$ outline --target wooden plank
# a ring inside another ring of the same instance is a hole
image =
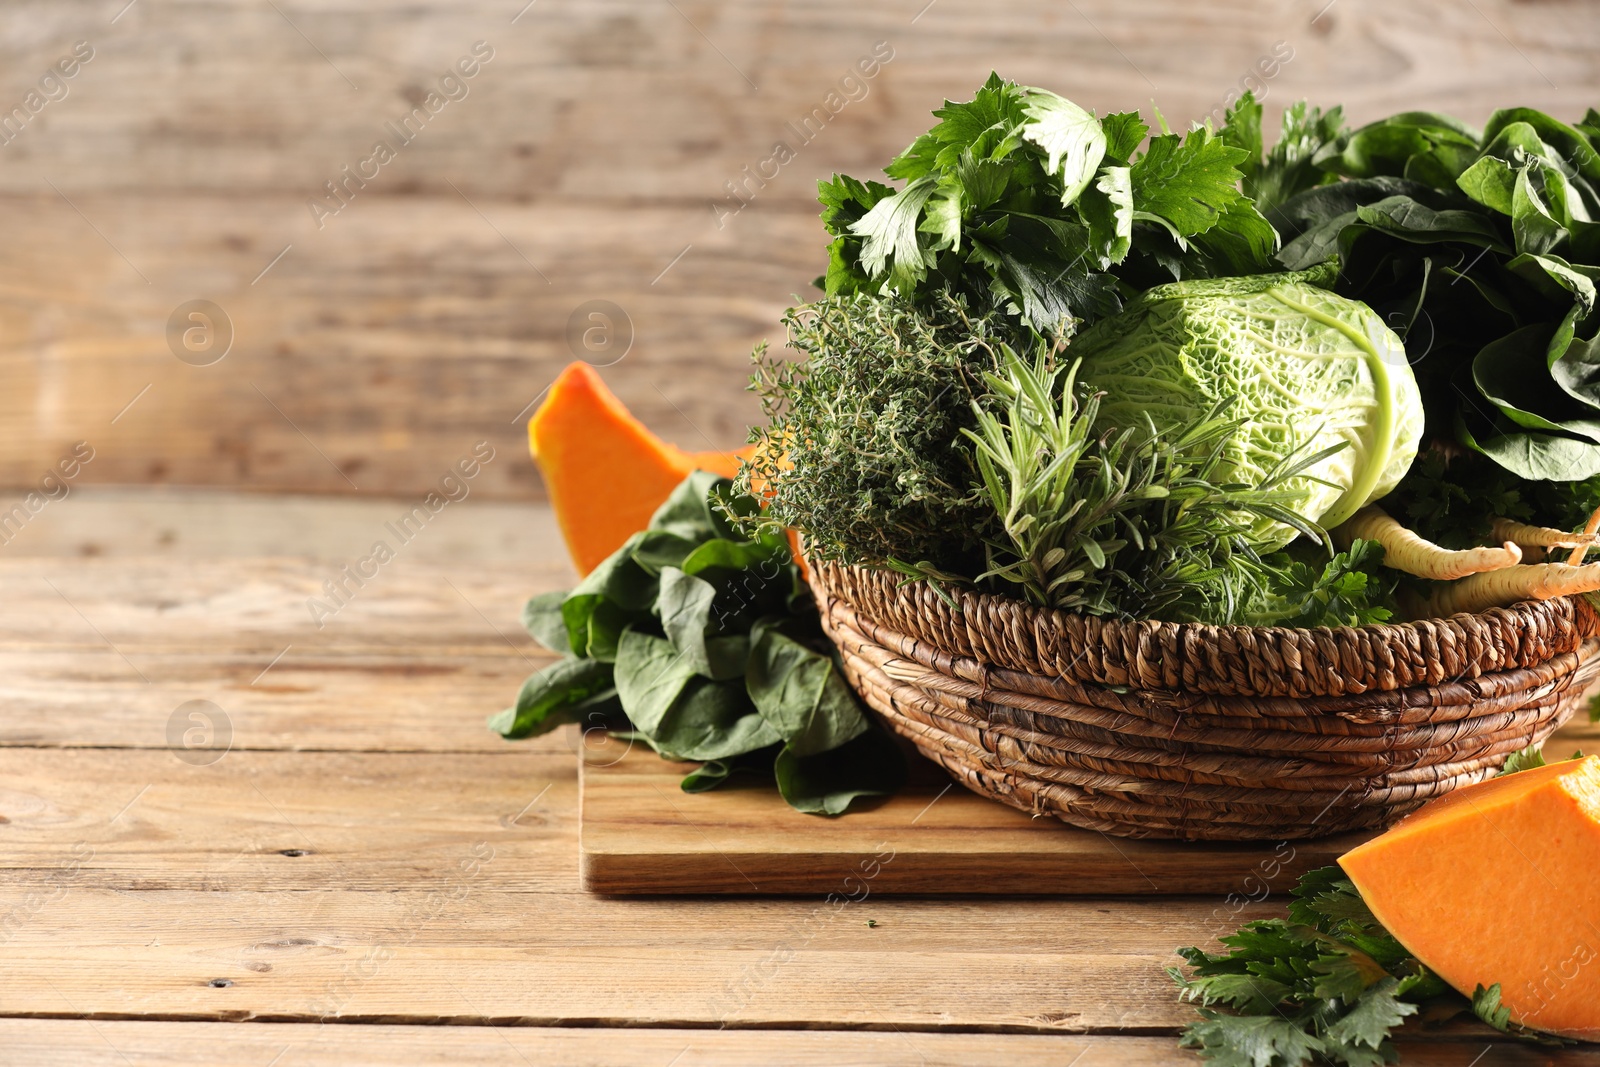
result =
[[[405,557],[403,551],[358,588],[342,577],[342,567],[357,563],[275,558],[249,560],[156,558],[139,560],[85,559],[0,560],[0,592],[8,609],[0,615],[0,647],[16,650],[83,651],[120,658],[128,677],[138,677],[140,656],[164,652],[181,655],[195,652],[260,654],[263,668],[290,643],[300,651],[337,650],[342,654],[389,653],[423,650],[435,656],[509,656],[533,669],[548,655],[525,634],[518,621],[523,602],[535,593],[574,584],[569,563],[557,556],[487,567],[450,565]],[[327,592],[327,582],[345,581],[343,607]],[[312,600],[339,608],[332,616],[316,613],[309,604]]]
[[[743,389],[746,354],[824,265],[813,184],[836,170],[868,177],[923,128],[940,99],[968,94],[990,69],[1058,90],[1103,113],[1154,100],[1176,126],[1212,113],[1282,41],[1294,54],[1266,84],[1269,112],[1303,94],[1345,105],[1356,122],[1406,108],[1442,108],[1476,121],[1509,102],[1579,115],[1600,88],[1600,23],[1583,0],[1384,3],[1187,4],[1174,0],[988,3],[960,0],[867,7],[842,0],[685,7],[631,0],[545,0],[512,24],[500,4],[361,0],[340,5],[136,4],[111,25],[98,0],[61,0],[0,31],[6,99],[16,103],[75,39],[91,37],[98,54],[10,145],[0,187],[11,238],[0,255],[0,369],[11,388],[0,399],[0,486],[29,487],[79,439],[96,446],[84,483],[163,482],[417,496],[432,487],[465,446],[486,438],[502,453],[477,483],[484,496],[529,497],[542,492],[514,419],[573,354],[565,336],[569,315],[590,298],[615,301],[632,320],[638,344],[607,378],[655,430],[687,442],[737,443],[756,408]],[[477,39],[497,50],[464,99],[449,105],[322,229],[306,206]],[[738,213],[717,223],[727,184],[761,163],[879,39],[894,47],[894,59]],[[167,350],[163,327],[178,304],[200,296],[220,304],[235,324],[235,350],[210,368],[183,365]]]
[[[935,894],[1216,895],[1242,897],[1291,886],[1301,873],[1327,864],[1370,835],[1349,834],[1309,841],[1223,844],[1123,840],[1026,814],[951,785],[937,769],[919,760],[920,780],[897,795],[835,820],[790,810],[769,782],[731,784],[707,794],[684,796],[677,783],[694,764],[670,763],[641,748],[622,757],[597,749],[581,764],[581,866],[585,888],[606,894],[711,893],[854,893],[870,871],[875,892]]]
[[[344,564],[369,552],[377,532],[410,504],[365,495],[313,496],[143,485],[77,487],[60,507],[52,503],[2,546],[5,559],[165,556],[192,560],[291,557]],[[519,566],[538,559],[556,565],[567,556],[552,509],[542,502],[492,501],[469,495],[405,547],[406,559],[460,567]]]
[[[597,897],[578,890],[575,785],[570,755],[530,751],[523,757],[429,754],[235,752],[210,767],[190,767],[161,752],[20,749],[0,752],[0,935],[0,1015],[56,1015],[104,1018],[426,1021],[607,1025],[850,1027],[1038,1032],[1165,1031],[1188,1020],[1163,971],[1174,945],[1201,942],[1266,909],[1212,898],[1137,901],[904,899],[853,890],[854,901],[828,902],[819,896],[701,902]]]
[[[1017,1067],[1156,1067],[1201,1061],[1166,1037],[893,1033],[802,1030],[754,1031],[612,1030],[508,1027],[198,1023],[0,1019],[0,1042],[12,1067],[55,1067],[64,1061],[88,1067],[257,1067],[277,1061],[295,1067],[364,1067],[402,1062],[420,1067],[441,1067],[463,1063],[555,1067],[681,1067],[839,1067],[858,1063],[890,1067],[935,1067],[1003,1063]],[[1524,1067],[1600,1063],[1600,1049],[1571,1049],[1552,1052],[1517,1044],[1466,1040],[1401,1041],[1401,1061],[1409,1067]]]
[[[503,654],[363,653],[344,654],[286,643],[281,658],[270,652],[144,652],[128,649],[129,662],[111,650],[0,651],[0,746],[170,748],[168,729],[174,717],[189,723],[180,707],[194,700],[208,700],[227,721],[233,750],[362,750],[508,753],[549,743],[570,751],[563,738],[511,744],[487,728],[485,718],[512,703],[525,676],[554,657],[529,648],[527,661],[501,645]]]
[[[404,1063],[418,1067],[445,1067],[463,1063],[553,1067],[735,1067],[837,1067],[848,1064],[917,1067],[1004,1063],[1018,1067],[1159,1067],[1198,1059],[1178,1053],[1173,1039],[1042,1035],[919,1034],[798,1030],[756,1031],[613,1030],[513,1027],[179,1023],[0,1019],[0,1039],[11,1067],[54,1067],[66,1061],[84,1067],[144,1067],[155,1064],[202,1067],[263,1067],[276,1057],[287,1067],[361,1067]],[[1466,1058],[1430,1061],[1465,1066]]]

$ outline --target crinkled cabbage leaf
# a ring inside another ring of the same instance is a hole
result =
[[[1169,430],[1191,421],[1221,400],[1237,398],[1229,415],[1241,421],[1225,448],[1227,478],[1253,485],[1269,483],[1274,472],[1332,447],[1344,445],[1283,484],[1286,507],[1329,529],[1396,487],[1415,457],[1424,426],[1422,400],[1401,341],[1367,305],[1335,294],[1317,283],[1331,281],[1331,270],[1185,281],[1149,289],[1118,314],[1086,330],[1071,344],[1071,355],[1082,360],[1081,380],[1103,393],[1100,422],[1118,428],[1142,423],[1147,414],[1158,430]],[[1282,547],[1295,537],[1294,528],[1264,517],[1254,523],[1263,551]]]

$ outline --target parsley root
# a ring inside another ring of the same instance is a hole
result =
[[[1600,590],[1600,563],[1577,567],[1561,563],[1510,566],[1493,572],[1475,574],[1438,588],[1422,605],[1420,617],[1441,618],[1460,612],[1473,613],[1491,608],[1508,606],[1523,600],[1539,600]]]
[[[1511,568],[1521,562],[1522,554],[1516,543],[1508,540],[1500,547],[1482,547],[1464,550],[1448,550],[1428,541],[1405,527],[1379,508],[1367,506],[1338,528],[1336,535],[1342,543],[1357,538],[1378,541],[1385,549],[1384,564],[1422,578],[1448,580]]]
[[[1572,533],[1548,527],[1530,525],[1497,516],[1491,522],[1491,536],[1497,541],[1514,543],[1524,548],[1534,547],[1549,548],[1570,548],[1596,544],[1596,536],[1592,533]]]
[[[1592,539],[1600,528],[1600,508],[1597,508],[1590,516],[1584,527],[1584,533]],[[1581,565],[1586,551],[1587,545],[1580,543],[1573,550],[1569,558],[1568,563],[1573,566]]]

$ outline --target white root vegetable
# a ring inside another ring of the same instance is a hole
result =
[[[1569,548],[1595,545],[1600,539],[1593,533],[1573,533],[1546,527],[1529,525],[1497,516],[1491,522],[1491,536],[1498,542],[1512,542],[1525,549],[1530,547],[1553,548]]]
[[[1543,600],[1566,595],[1600,591],[1600,563],[1577,567],[1559,562],[1530,565],[1518,565],[1490,572],[1474,574],[1440,587],[1410,613],[1415,617],[1441,618],[1460,612],[1476,612],[1495,607],[1505,607],[1523,600]]]
[[[1596,509],[1585,525],[1584,532],[1592,538],[1600,529],[1600,509]],[[1574,548],[1569,558],[1568,563],[1573,566],[1581,566],[1587,546],[1581,544]]]
[[[1335,531],[1335,537],[1344,546],[1356,538],[1376,541],[1385,548],[1384,564],[1422,578],[1438,580],[1452,580],[1483,573],[1500,571],[1520,563],[1523,554],[1517,544],[1509,540],[1499,547],[1482,547],[1464,550],[1448,550],[1428,541],[1405,527],[1379,508],[1370,506],[1360,510]]]

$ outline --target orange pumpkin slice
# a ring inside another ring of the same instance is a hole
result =
[[[540,468],[568,550],[579,575],[588,574],[636,532],[646,528],[654,512],[687,475],[698,468],[733,478],[744,452],[689,452],[661,440],[633,415],[605,385],[591,365],[580,361],[565,368],[528,424],[530,449]]]
[[[1501,1003],[1525,1026],[1591,1040],[1600,1038],[1600,786],[1600,756],[1523,771],[1455,791],[1428,804],[1384,834],[1347,853],[1339,862],[1381,923],[1418,958],[1469,998],[1477,985],[1501,984]]]

